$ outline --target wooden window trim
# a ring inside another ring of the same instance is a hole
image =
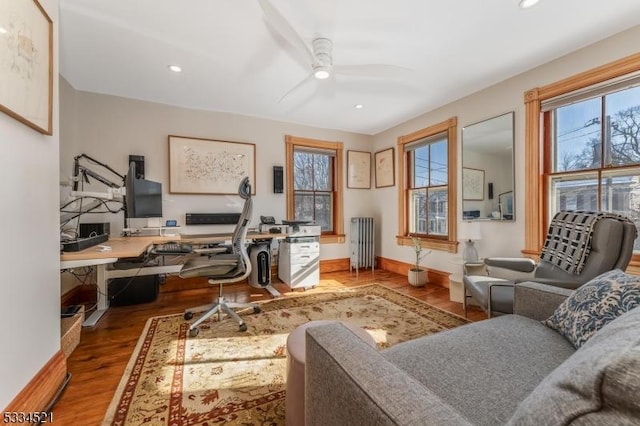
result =
[[[408,233],[408,213],[406,204],[408,193],[409,174],[410,170],[404,150],[405,145],[446,131],[448,140],[448,216],[449,232],[447,237],[421,237],[421,245],[426,248],[445,251],[451,253],[457,253],[458,244],[457,237],[457,117],[453,117],[447,120],[397,138],[398,161],[398,174],[400,181],[398,187],[398,233],[396,240],[398,245],[412,246],[413,242]]]
[[[575,75],[545,86],[532,89],[524,92],[525,114],[525,246],[522,251],[525,256],[533,258],[538,258],[545,237],[548,220],[545,207],[547,194],[543,175],[546,151],[543,144],[545,139],[541,133],[541,122],[544,118],[540,105],[546,100],[629,74],[640,71],[640,52],[618,60]],[[640,255],[634,255],[627,270],[636,273],[640,273]]]
[[[329,234],[322,234],[320,238],[320,243],[330,244],[345,243],[344,224],[344,216],[343,193],[344,189],[343,174],[343,143],[319,140],[286,135],[285,138],[286,160],[286,214],[288,220],[293,220],[294,216],[293,162],[295,147],[301,147],[333,150],[336,152],[335,161],[333,221],[334,227],[333,233]]]

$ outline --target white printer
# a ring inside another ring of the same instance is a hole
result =
[[[308,222],[288,222],[283,221],[289,227],[286,238],[280,242],[279,247],[278,278],[292,288],[311,288],[316,287],[319,283],[319,262],[321,226],[309,224]]]

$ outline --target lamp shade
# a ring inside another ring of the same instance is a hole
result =
[[[480,223],[476,221],[471,221],[466,223],[462,230],[460,236],[461,239],[467,241],[471,240],[472,241],[476,241],[481,239],[481,234]]]

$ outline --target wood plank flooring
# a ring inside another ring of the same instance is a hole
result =
[[[217,297],[217,286],[209,287],[203,278],[191,282],[174,277],[168,277],[156,301],[151,303],[122,307],[114,307],[109,309],[94,328],[83,328],[80,344],[68,359],[68,370],[73,375],[69,384],[53,410],[55,425],[100,425],[138,339],[148,318],[154,316],[181,313],[187,308],[209,303]],[[318,288],[307,293],[335,287],[351,287],[376,282],[414,297],[453,313],[463,315],[462,304],[449,301],[449,290],[435,285],[422,288],[414,288],[408,284],[406,276],[380,270],[373,271],[360,271],[358,275],[349,271],[324,273]],[[270,299],[272,295],[261,289],[255,289],[246,284],[233,284],[224,286],[225,298],[243,302]],[[285,284],[275,282],[274,286],[285,297],[302,294],[301,289],[292,293]],[[487,318],[479,309],[470,306],[468,316],[473,321]]]

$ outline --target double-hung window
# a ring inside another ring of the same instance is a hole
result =
[[[447,121],[399,138],[398,143],[399,151],[403,153],[400,169],[404,187],[400,191],[400,226],[399,243],[410,244],[409,236],[417,236],[421,238],[425,246],[452,251],[456,251],[455,236],[455,188],[456,184],[455,165],[456,142],[455,138],[457,119],[452,119]]]
[[[545,175],[547,210],[549,217],[561,210],[598,210],[626,215],[640,226],[640,76],[594,87],[541,103],[544,116],[545,160]]]
[[[447,148],[448,144],[446,132],[431,137],[419,140],[414,143],[405,146],[409,174],[408,185],[408,199],[409,233],[429,237],[446,237],[448,233],[448,163]]]
[[[302,221],[309,221],[321,226],[321,242],[344,242],[342,220],[342,143],[316,140],[287,136],[286,140],[287,162],[287,216],[289,220]]]
[[[626,215],[640,226],[640,55],[635,54],[544,86],[535,88],[525,92],[525,234],[524,254],[536,258],[542,246],[550,218],[556,211],[582,209],[607,211]],[[640,254],[636,251],[627,270],[640,271]],[[640,249],[640,245],[636,241],[636,249]]]

